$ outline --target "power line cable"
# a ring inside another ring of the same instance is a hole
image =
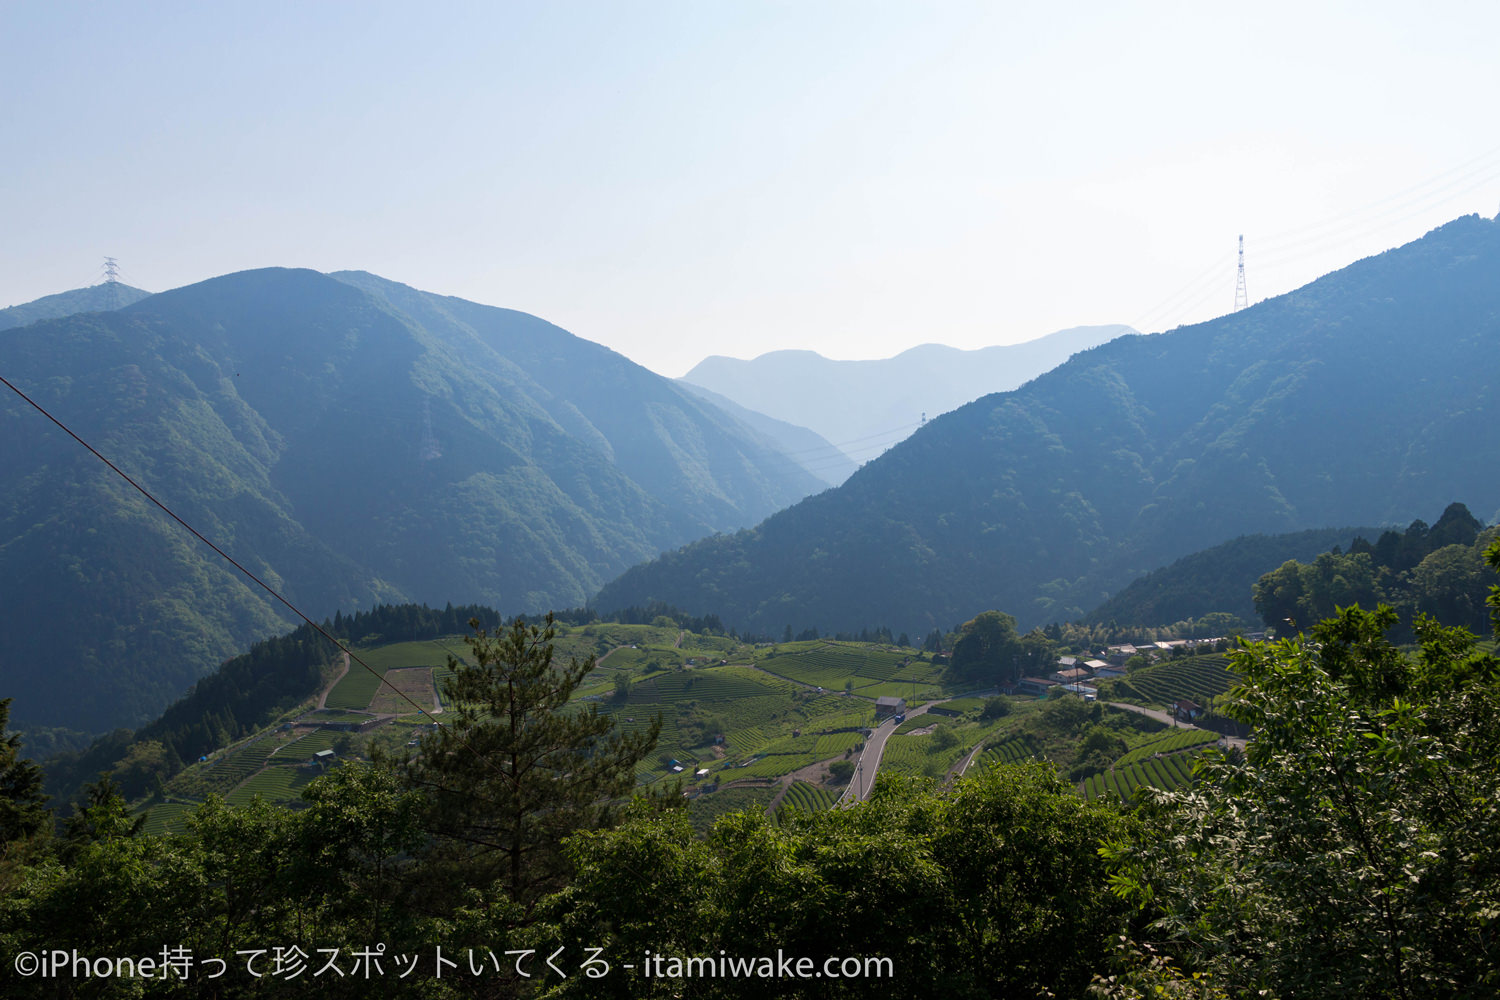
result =
[[[1344,228],[1368,218],[1371,211],[1392,202],[1404,202],[1408,204],[1427,198],[1479,174],[1484,174],[1479,183],[1491,178],[1500,166],[1500,145],[1463,163],[1394,193],[1375,200],[1357,208],[1329,216],[1315,223],[1259,239],[1255,242],[1259,251],[1279,252],[1289,246],[1323,238],[1315,235],[1322,230]],[[1399,204],[1376,215],[1402,210],[1405,207]],[[1419,194],[1422,190],[1436,184],[1435,191]]]
[[[1435,175],[1349,211],[1337,213],[1312,224],[1254,240],[1255,267],[1262,273],[1321,254],[1332,248],[1394,226],[1500,178],[1500,145]],[[1144,332],[1149,326],[1170,327],[1170,320],[1179,320],[1212,294],[1207,285],[1218,286],[1219,276],[1234,258],[1232,253],[1222,257],[1129,325]],[[1192,299],[1188,307],[1181,304]]]

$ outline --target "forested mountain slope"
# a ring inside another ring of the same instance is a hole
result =
[[[509,613],[578,605],[600,584],[634,563],[709,532],[747,525],[823,486],[759,435],[671,382],[533,316],[428,294],[368,275],[272,269],[230,275],[156,295],[122,310],[41,321],[0,336],[0,370],[214,539],[318,617],[388,599],[489,603]],[[0,487],[0,690],[17,698],[12,718],[91,731],[148,718],[218,661],[287,623],[281,612],[16,397],[1,401]]]
[[[708,539],[630,571],[600,592],[600,609],[658,599],[690,609],[712,608],[731,624],[764,628],[948,627],[984,608],[1004,608],[1026,625],[1076,618],[1130,579],[1185,554],[1243,534],[1288,532],[1334,524],[1400,524],[1462,496],[1485,518],[1500,505],[1500,405],[1492,370],[1500,349],[1500,223],[1473,216],[1457,220],[1406,246],[1366,259],[1296,291],[1210,322],[1151,336],[1127,336],[1085,352],[1015,391],[987,396],[935,420],[834,489],[779,513],[752,530]]]
[[[675,383],[704,399],[768,437],[801,466],[830,486],[840,485],[859,465],[839,448],[817,433],[805,427],[769,416],[744,406],[721,394],[679,378]]]
[[[26,325],[33,322],[88,312],[107,311],[127,306],[147,297],[152,293],[120,283],[104,283],[46,296],[27,303],[0,309],[0,330]]]
[[[1370,528],[1323,528],[1276,535],[1246,535],[1182,557],[1135,580],[1084,616],[1085,623],[1159,626],[1196,618],[1215,612],[1229,613],[1248,623],[1256,621],[1252,587],[1261,576],[1290,560],[1307,560],[1336,546],[1347,547],[1355,537],[1380,533]]]

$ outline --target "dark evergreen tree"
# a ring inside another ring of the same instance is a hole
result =
[[[455,718],[423,740],[420,756],[407,763],[411,786],[427,795],[434,844],[421,877],[439,901],[463,885],[491,888],[499,894],[504,924],[527,924],[539,899],[562,886],[567,868],[560,844],[570,834],[610,823],[619,800],[635,787],[635,766],[654,748],[660,731],[660,718],[646,729],[627,734],[615,733],[613,720],[591,704],[581,710],[567,710],[569,699],[594,666],[594,658],[554,665],[554,623],[549,615],[540,626],[519,621],[494,634],[471,621],[474,632],[468,639],[473,665],[449,658],[453,677],[444,684],[444,703],[457,706]]]
[[[107,772],[86,788],[84,800],[76,805],[73,815],[68,818],[64,826],[62,839],[64,857],[74,857],[83,845],[133,837],[141,831],[146,820],[144,812],[134,816],[119,786]]]
[[[19,735],[6,732],[12,698],[0,699],[0,851],[9,850],[7,845],[35,837],[50,825],[50,817],[46,807],[47,797],[43,792],[43,776],[36,764],[20,755],[21,741]]]

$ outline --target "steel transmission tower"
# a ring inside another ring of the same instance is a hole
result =
[[[1248,297],[1246,285],[1244,254],[1244,238],[1241,234],[1239,238],[1238,261],[1234,311],[1238,311],[1248,306]]]
[[[120,307],[119,284],[119,272],[116,258],[105,256],[103,270],[109,308],[116,309]]]

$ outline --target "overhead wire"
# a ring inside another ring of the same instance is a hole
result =
[[[1253,242],[1255,267],[1262,273],[1328,253],[1332,249],[1388,229],[1500,179],[1500,145],[1424,180],[1350,210],[1331,215],[1312,224],[1257,239]],[[1167,329],[1191,314],[1220,289],[1224,289],[1227,300],[1234,283],[1224,276],[1236,255],[1229,252],[1130,324],[1138,330]]]
[[[1375,214],[1379,215],[1402,210],[1413,202],[1444,191],[1477,175],[1484,175],[1479,182],[1492,178],[1500,167],[1500,145],[1451,168],[1393,193],[1374,200],[1354,209],[1337,213],[1311,224],[1258,239],[1257,246],[1277,253],[1291,246],[1320,239],[1319,232],[1330,229],[1337,231],[1359,223],[1369,217],[1369,213],[1391,202],[1403,203]],[[1432,192],[1418,194],[1432,185],[1438,185]],[[1472,186],[1458,193],[1466,193]]]
[[[785,453],[791,457],[796,458],[805,455],[811,455],[810,461],[816,461],[821,457],[836,458],[840,455],[847,455],[886,446],[890,442],[902,440],[921,424],[920,420],[911,423],[888,429],[880,432],[837,444],[830,443],[826,448],[820,447]],[[817,452],[826,452],[822,457]]]
[[[1151,325],[1165,328],[1167,324],[1158,318],[1181,314],[1180,302],[1189,296],[1198,295],[1207,284],[1215,284],[1220,281],[1222,272],[1234,258],[1234,253],[1228,253],[1216,260],[1190,281],[1129,324],[1132,328],[1145,332]]]

